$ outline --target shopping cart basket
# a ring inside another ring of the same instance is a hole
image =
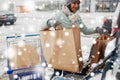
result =
[[[24,42],[25,42],[25,44],[28,44],[32,46],[38,54],[39,55],[39,59],[41,63],[40,64],[36,66],[37,65],[33,66],[35,65],[32,66],[19,68],[14,68],[16,69],[11,68],[11,65],[10,60],[8,55],[12,54],[11,52],[10,54],[8,50],[6,53],[6,57],[7,69],[7,73],[9,76],[9,80],[44,80],[44,75],[45,65],[40,65],[44,63],[44,59],[42,53],[43,55],[42,48],[40,40],[40,34],[25,34],[27,35],[23,35],[7,36],[6,38],[7,50],[12,47],[17,46],[15,45],[21,44],[19,45],[23,44],[23,43],[19,43],[23,41]],[[27,58],[26,56],[25,58]]]

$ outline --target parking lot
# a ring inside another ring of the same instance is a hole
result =
[[[7,47],[6,40],[6,36],[19,35],[26,34],[30,34],[39,33],[41,18],[37,17],[39,16],[35,17],[28,17],[28,14],[27,17],[21,17],[26,15],[19,15],[19,17],[17,19],[16,23],[14,25],[10,25],[10,24],[0,26],[0,44],[1,42],[0,47],[0,67],[1,65],[0,70],[1,68],[0,72],[0,76],[5,78],[2,79],[5,80],[6,76],[3,76],[3,73],[4,75],[6,69],[6,65],[5,52]],[[92,40],[90,41],[94,40],[94,38],[98,37],[95,35],[87,35],[89,36],[82,35],[81,41],[81,45],[83,45],[83,54],[84,60],[88,60],[87,59],[89,55],[89,53],[92,43],[88,43],[90,42],[87,40]],[[87,44],[85,43],[88,42]]]

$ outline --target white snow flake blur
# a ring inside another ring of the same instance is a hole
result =
[[[14,48],[9,48],[8,50],[7,48],[6,55],[9,59],[12,59],[16,54],[16,50],[15,52]]]
[[[10,35],[11,36],[15,36],[15,38],[12,43],[15,45],[19,46],[20,47],[24,46],[26,43],[26,34],[39,34],[39,32],[41,28],[41,24],[44,25],[43,22],[52,16],[60,12],[60,10],[57,10],[57,9],[61,9],[62,6],[61,5],[66,0],[59,0],[59,2],[56,3],[56,1],[56,0],[15,0],[1,0],[0,3],[0,10],[11,10],[11,11],[16,13],[17,20],[14,25],[6,24],[2,24],[4,25],[0,26],[0,49],[0,64],[1,68],[0,73],[0,79],[5,73],[5,72],[9,71],[9,69],[6,65],[6,58],[11,59],[17,55],[17,56],[21,56],[24,54],[20,51],[16,52],[14,49],[13,45],[8,48],[9,44],[7,44],[6,37]],[[81,36],[81,49],[79,50],[82,54],[82,56],[81,58],[79,54],[78,56],[78,60],[82,62],[82,61],[85,62],[88,60],[90,51],[93,44],[96,44],[96,37],[98,37],[98,35],[87,35],[87,36],[82,33]],[[89,11],[88,13],[80,13],[81,18],[82,18],[84,23],[89,27],[98,27],[96,26],[102,27],[103,21],[104,16],[108,16],[112,14],[113,15],[111,11],[111,13],[107,13],[99,14],[99,12],[95,13],[92,13],[92,15]],[[41,72],[41,73],[36,75],[41,76],[42,73],[44,74],[45,80],[50,80],[50,78],[52,75],[54,71],[52,64],[48,64],[44,62],[40,62],[41,66],[45,69],[41,68],[33,70],[37,72]],[[105,50],[105,57],[109,55],[112,49],[113,50],[115,47],[115,40],[112,40],[107,46]],[[115,74],[111,74],[114,72],[110,71],[112,72],[107,72],[106,79],[104,80],[116,80],[115,78]],[[63,46],[65,42],[64,40],[59,38],[55,43],[59,48],[63,48],[65,46]],[[51,30],[50,36],[53,38],[55,38],[57,34],[55,32],[55,28],[53,27],[49,30]],[[79,0],[81,1],[80,8],[83,6],[86,10],[90,11],[90,8],[87,6],[81,4],[83,3],[81,2],[85,3],[87,2],[83,2],[84,0]],[[70,36],[70,33],[65,30],[67,29],[63,28],[65,38]],[[53,45],[49,43],[51,42],[48,42],[44,44],[46,48],[51,48],[52,46]],[[104,60],[100,60],[99,63],[94,63],[92,64],[92,68],[96,67],[97,65],[102,63],[103,61]],[[119,62],[120,60],[118,59],[117,58],[116,62],[111,62],[115,65],[111,66],[112,67],[116,66]],[[36,44],[35,50],[39,45],[40,47],[40,43],[34,44],[30,42],[29,43],[35,46]],[[38,48],[37,52],[40,52],[38,53],[41,57],[42,56],[41,51],[42,50]],[[14,67],[16,65],[12,62],[10,62],[10,67]],[[67,53],[62,52],[62,57],[66,57]],[[90,75],[90,76],[94,77],[96,75],[93,71]],[[27,50],[27,48],[24,48],[23,51],[28,52],[26,51],[30,52],[32,50]],[[112,21],[115,23],[116,23],[117,18],[115,14],[115,20]],[[84,24],[80,24],[79,27],[82,28],[84,27]],[[60,72],[56,72],[55,75],[58,76],[60,75]],[[13,78],[16,79],[18,78],[18,75],[14,75]],[[55,10],[49,11],[47,10],[56,8],[56,7],[58,8]],[[78,62],[72,61],[71,62],[72,64],[76,64]],[[21,9],[25,11],[24,13],[20,12]],[[55,20],[51,22],[54,24],[57,21]],[[66,18],[62,17],[59,19],[63,20]],[[113,2],[113,6],[115,6],[118,4],[114,3]],[[48,34],[44,32],[44,36],[46,36]],[[17,36],[21,36],[20,41]],[[50,61],[55,62],[54,58]],[[101,3],[99,7],[103,7]],[[92,59],[96,57],[92,55]],[[98,55],[100,55],[100,52],[97,52]],[[28,68],[30,63],[31,62],[28,62]],[[12,7],[11,9],[9,6],[10,4]],[[17,45],[15,42],[15,41],[18,41]],[[98,78],[98,77],[94,79],[95,80],[99,79]],[[35,77],[37,76],[33,75],[34,78],[37,78]],[[72,25],[72,27],[75,27],[75,25]],[[88,2],[87,4],[90,6],[90,5]],[[51,5],[52,5],[52,7],[48,7]],[[43,1],[41,4],[40,1]],[[112,18],[114,17],[110,17],[108,18]],[[31,77],[30,75],[28,78]],[[94,3],[97,4],[97,2]],[[80,12],[82,10],[81,8]],[[40,59],[41,61],[43,60],[41,59]],[[34,2],[37,1],[39,2]],[[110,39],[109,37],[108,40]],[[33,41],[36,42],[38,41]],[[58,53],[53,53],[56,54]],[[94,0],[90,0],[92,1]],[[56,4],[58,5],[54,5]],[[107,6],[109,6],[108,4]],[[58,7],[56,6],[60,6]],[[117,68],[116,70],[118,70]],[[85,0],[86,1],[88,0]],[[39,38],[40,40],[40,37]]]
[[[65,36],[69,36],[69,32],[65,32]]]
[[[47,49],[48,48],[50,47],[50,43],[46,43],[45,45]]]

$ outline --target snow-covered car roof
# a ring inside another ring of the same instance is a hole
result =
[[[11,11],[0,11],[0,15],[9,14],[15,14]]]

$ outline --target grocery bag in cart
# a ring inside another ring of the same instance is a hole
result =
[[[24,37],[20,35],[11,36],[7,36],[6,38],[7,44],[7,51],[6,55],[7,63],[7,74],[9,75],[9,79],[12,80],[44,80],[44,70],[45,66],[40,65],[42,64],[42,49],[40,39],[40,35],[38,34],[27,34],[25,35],[24,36]]]
[[[9,56],[10,64],[12,64],[14,65],[11,65],[11,69],[21,68],[25,68],[34,66],[37,65],[35,66],[40,65],[41,61],[40,63],[40,58],[37,52],[32,46],[33,45],[27,44],[23,44],[25,45],[19,46],[17,45],[10,48],[11,49],[15,50],[14,51],[13,56]]]
[[[64,29],[50,30],[40,31],[41,39],[42,46],[43,50],[43,54],[45,58],[48,65],[50,64],[54,69],[58,69],[60,70],[73,72],[78,73],[80,72],[83,66],[82,56],[81,52],[80,35],[80,28],[76,27],[72,27],[74,28]]]

